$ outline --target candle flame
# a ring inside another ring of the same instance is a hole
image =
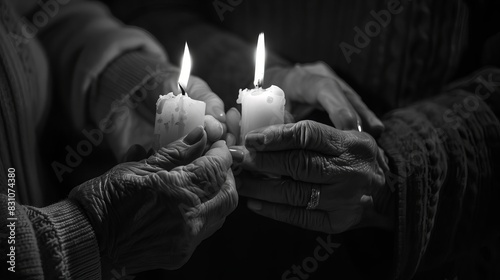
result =
[[[179,86],[179,90],[180,89],[182,94],[187,94],[183,89],[187,89],[188,82],[191,70],[191,58],[188,46],[186,41],[184,53],[182,61],[180,74],[178,82]]]
[[[262,87],[264,77],[265,65],[266,55],[265,46],[264,33],[260,33],[258,39],[256,54],[256,58],[255,73],[254,83],[255,87],[259,88]]]

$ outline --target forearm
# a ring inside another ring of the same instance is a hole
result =
[[[494,200],[498,194],[498,184],[500,164],[499,156],[500,130],[499,114],[500,102],[500,90],[498,86],[500,79],[500,70],[495,69],[478,73],[467,80],[453,85],[446,93],[404,109],[397,110],[387,115],[384,122],[386,130],[378,141],[388,157],[391,171],[387,174],[387,189],[393,190],[397,200],[397,213],[396,217],[398,234],[397,251],[398,264],[397,275],[402,278],[409,278],[417,269],[441,264],[454,258],[457,254],[482,241],[490,234],[496,234],[498,229],[497,217],[493,217],[497,212],[493,211]]]
[[[74,125],[77,129],[83,128],[90,120],[90,114],[94,104],[95,96],[91,96],[91,87],[99,78],[101,74],[108,65],[126,52],[135,51],[153,56],[159,61],[166,62],[166,56],[161,48],[152,37],[141,30],[124,26],[110,14],[105,6],[93,1],[74,0],[59,6],[59,10],[40,30],[38,35],[48,55],[57,92],[63,108],[71,118]]]
[[[7,210],[7,205],[16,209],[12,216],[6,211],[1,211],[1,221],[15,227],[13,239],[3,238],[1,246],[11,249],[15,252],[15,272],[10,275],[17,279],[101,279],[100,258],[98,245],[92,228],[80,207],[70,200],[65,200],[44,208],[38,208],[16,204],[8,204],[8,198],[0,194],[0,200],[3,208]],[[11,230],[4,224],[2,230],[6,229]],[[7,220],[8,217],[15,218],[15,220]],[[7,256],[3,253],[2,259]],[[7,233],[9,237],[13,233]]]

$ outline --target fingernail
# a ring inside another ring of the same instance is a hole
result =
[[[244,158],[244,154],[243,151],[236,149],[234,149],[230,148],[229,150],[234,162],[234,163],[238,164],[243,162]]]
[[[233,111],[235,113],[239,116],[241,117],[241,115],[237,108],[233,107],[228,111]]]
[[[377,118],[376,117],[373,121],[373,129],[372,129],[377,136],[382,133],[385,129],[385,127],[383,123]]]
[[[192,145],[200,141],[203,137],[203,132],[204,130],[202,126],[199,126],[194,129],[186,136],[185,137],[183,141],[187,144],[190,145]]]
[[[245,146],[252,147],[256,148],[261,146],[265,144],[265,135],[260,133],[250,133],[246,135],[245,140]]]
[[[262,205],[261,202],[259,202],[255,200],[248,200],[247,204],[248,208],[254,211],[260,211],[262,209]]]

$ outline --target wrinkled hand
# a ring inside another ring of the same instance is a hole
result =
[[[96,233],[103,261],[116,268],[126,267],[128,274],[153,269],[176,269],[186,263],[199,243],[211,235],[221,227],[227,215],[235,209],[238,199],[233,175],[230,168],[232,161],[227,147],[223,141],[217,141],[203,157],[202,154],[208,137],[200,126],[183,139],[172,143],[152,156],[140,162],[129,162],[118,165],[103,175],[79,186],[70,193],[70,197],[82,205]]]
[[[373,209],[373,202],[377,192],[385,183],[384,173],[378,162],[378,146],[372,137],[366,133],[354,131],[343,131],[312,121],[302,121],[295,124],[278,125],[254,131],[247,135],[244,147],[233,147],[244,152],[243,168],[250,171],[285,176],[280,178],[260,178],[248,176],[236,179],[240,186],[239,194],[249,197],[248,207],[258,214],[307,229],[330,233],[339,233],[357,227],[378,225],[386,228],[389,224],[382,224]],[[320,190],[319,204],[315,210],[305,210],[311,197],[312,187]]]
[[[359,130],[357,127],[362,125],[364,130],[368,132],[372,135],[377,136],[383,131],[384,127],[382,123],[376,116],[364,103],[356,92],[326,64],[321,62],[298,65],[292,68],[272,68],[266,71],[266,77],[269,76],[268,83],[276,84],[282,88],[286,94],[288,100],[310,105],[325,110],[329,115],[330,119],[337,129],[346,130]]]

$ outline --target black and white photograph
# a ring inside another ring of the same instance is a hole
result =
[[[366,280],[500,280],[500,177],[500,0],[0,0],[0,279],[39,280],[53,279],[100,280]]]

